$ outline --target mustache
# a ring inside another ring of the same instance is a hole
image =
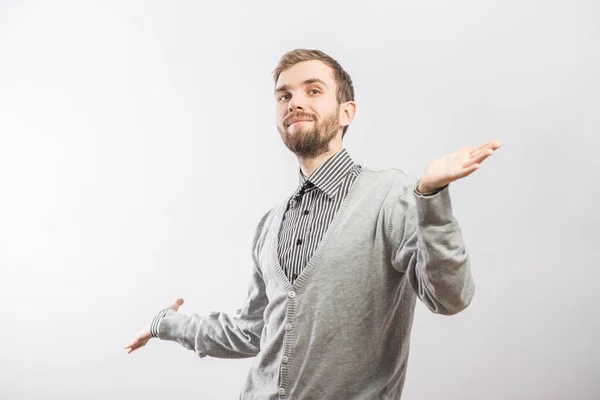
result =
[[[318,121],[315,115],[307,113],[301,112],[294,112],[296,113],[289,114],[283,121],[284,126],[286,126],[286,127],[290,125],[290,121],[297,119],[306,119],[314,121]]]

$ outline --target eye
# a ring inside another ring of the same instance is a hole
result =
[[[312,94],[317,94],[321,93],[321,91],[317,89],[311,89],[309,92]]]
[[[286,94],[281,96],[277,99],[280,101],[284,100],[288,100],[289,96],[289,95]]]

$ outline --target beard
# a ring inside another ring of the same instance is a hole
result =
[[[314,158],[327,152],[329,143],[338,134],[339,128],[339,104],[336,109],[330,114],[325,116],[323,120],[319,122],[315,115],[302,112],[297,112],[289,115],[284,120],[282,126],[278,126],[277,128],[286,146],[299,157],[303,157]],[[288,133],[288,121],[293,118],[305,118],[313,121],[313,126],[310,128],[299,129],[293,134]]]

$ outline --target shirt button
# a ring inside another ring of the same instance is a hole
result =
[[[278,394],[282,396],[286,394],[286,390],[283,388],[279,388],[278,393],[280,393]]]
[[[309,210],[304,210],[303,214],[306,215],[310,214],[309,213]]]
[[[288,293],[288,297],[293,299],[294,298],[296,297],[296,293],[295,291],[291,291]]]
[[[302,243],[302,239],[297,239],[296,244],[299,245]]]
[[[287,323],[285,326],[285,330],[288,331],[290,331],[292,329],[292,325],[291,323]]]
[[[289,359],[288,357],[284,355],[282,358],[282,362],[285,364],[288,363]]]

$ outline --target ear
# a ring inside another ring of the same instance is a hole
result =
[[[356,110],[356,104],[352,101],[348,101],[340,104],[340,125],[343,127],[350,125],[354,118]]]

